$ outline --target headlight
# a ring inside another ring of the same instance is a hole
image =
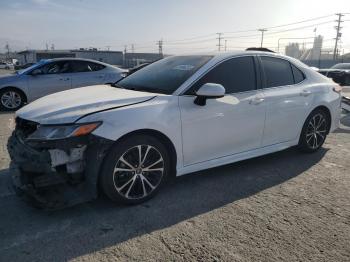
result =
[[[102,122],[95,122],[93,123],[74,124],[68,125],[42,125],[38,127],[39,128],[26,139],[30,140],[54,140],[80,136],[86,135],[90,133],[96,129],[101,123]]]

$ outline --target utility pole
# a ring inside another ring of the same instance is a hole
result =
[[[128,53],[127,52],[127,45],[124,45],[124,54]]]
[[[227,40],[225,40],[224,50],[227,51]]]
[[[338,51],[337,49],[338,41],[341,37],[341,31],[340,33],[341,28],[340,25],[343,21],[341,19],[342,16],[345,16],[341,13],[337,13],[336,15],[338,16],[338,20],[336,20],[337,24],[337,26],[335,26],[336,32],[335,45],[333,53],[333,59],[334,61],[337,57],[337,53]]]
[[[257,30],[261,32],[261,43],[260,47],[263,47],[264,33],[265,31],[266,33],[267,29],[259,29]]]
[[[163,55],[163,40],[159,40],[157,43],[160,56],[161,55]]]
[[[7,55],[7,59],[9,59],[10,55],[10,47],[8,42],[7,41],[5,47]]]
[[[218,36],[217,40],[218,38],[218,45],[217,43],[218,49],[218,50],[220,53],[221,49],[222,43],[221,45],[222,35],[224,33],[217,33]]]

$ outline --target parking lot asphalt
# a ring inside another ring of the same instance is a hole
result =
[[[301,154],[295,148],[257,158],[204,171],[178,178],[166,187],[153,199],[141,205],[135,206],[118,206],[103,197],[91,202],[63,210],[52,212],[41,211],[30,207],[17,198],[11,186],[9,174],[9,159],[6,148],[6,143],[12,127],[13,113],[0,113],[0,261],[124,261],[128,260],[147,261],[194,261],[350,261],[350,115],[343,115],[341,127],[334,133],[329,135],[323,148],[315,154]]]

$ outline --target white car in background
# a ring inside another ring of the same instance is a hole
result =
[[[113,201],[128,204],[140,203],[152,197],[170,175],[182,175],[282,150],[296,145],[303,151],[312,153],[320,149],[328,134],[338,127],[340,117],[341,89],[338,84],[318,73],[296,59],[266,52],[243,51],[217,54],[176,56],[168,57],[153,63],[126,77],[113,86],[101,85],[61,92],[39,99],[16,112],[16,128],[7,145],[13,164],[11,170],[16,187],[38,201],[41,206],[57,208],[97,197],[99,188]],[[53,191],[57,185],[62,191]],[[64,187],[71,193],[65,195]],[[73,195],[82,197],[73,200]]]
[[[24,70],[20,70],[13,74],[0,77],[0,110],[16,110],[23,106],[25,103],[29,103],[41,97],[57,92],[79,87],[103,84],[114,83],[122,78],[126,71],[111,65],[93,60],[68,58],[61,58],[57,59],[51,59],[42,61]]]
[[[0,62],[0,69],[9,69],[13,70],[14,69],[14,65],[12,63],[4,62]]]

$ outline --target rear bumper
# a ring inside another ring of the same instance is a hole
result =
[[[97,184],[99,171],[104,157],[112,142],[108,140],[98,137],[92,135],[83,139],[75,141],[69,140],[63,140],[52,144],[44,143],[29,145],[25,142],[14,132],[8,141],[8,150],[12,161],[10,170],[14,187],[18,195],[34,206],[46,209],[58,209],[84,202],[91,200],[97,197]]]

